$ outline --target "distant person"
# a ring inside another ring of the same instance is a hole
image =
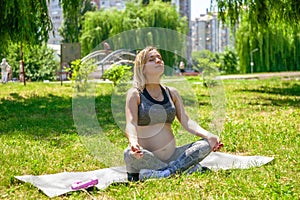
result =
[[[23,66],[23,62],[24,61],[20,60],[19,73],[19,80],[20,82],[24,82],[24,75]]]
[[[9,65],[8,74],[8,81],[12,80],[12,74],[13,76],[12,72],[12,69]]]
[[[181,61],[179,66],[180,72],[181,74],[185,72],[185,65],[183,61]]]
[[[107,56],[109,54],[111,50],[110,46],[107,42],[103,42],[103,46],[106,54]]]
[[[8,81],[8,77],[10,70],[11,72],[11,68],[10,66],[6,60],[7,59],[3,58],[1,64],[0,64],[2,79],[2,83],[7,83]]]

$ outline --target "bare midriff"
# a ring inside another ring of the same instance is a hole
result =
[[[171,128],[171,124],[165,123],[159,123],[161,124],[157,124],[145,126],[138,126],[137,130],[138,136],[138,140],[139,144],[141,147],[150,151],[156,156],[163,161],[165,161],[169,159],[175,151],[176,145],[175,139]]]

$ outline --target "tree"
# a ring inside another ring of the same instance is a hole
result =
[[[48,40],[48,32],[52,30],[52,25],[48,13],[47,0],[27,0],[17,1],[5,0],[1,0],[0,7],[1,12],[0,13],[0,35],[1,39],[0,48],[5,48],[9,42],[27,44],[40,44]]]
[[[0,52],[7,52],[7,47],[10,42],[20,44],[20,55],[22,61],[23,59],[23,49],[22,51],[23,44],[33,45],[40,44],[48,40],[48,34],[52,29],[52,24],[48,14],[47,0],[24,0],[20,1],[2,0],[0,4],[0,27],[1,25],[0,34],[1,39],[0,48]],[[25,78],[24,80],[24,86],[25,84]]]
[[[134,37],[139,33],[144,36],[147,36],[148,43],[157,44],[158,39],[163,45],[168,46],[166,43],[171,42],[170,46],[175,46],[183,43],[175,38],[171,39],[166,35],[161,35],[160,32],[148,32],[146,33],[140,28],[153,27],[165,28],[169,30],[174,30],[185,35],[186,40],[186,34],[188,29],[187,26],[186,18],[182,18],[173,6],[169,3],[164,3],[160,1],[149,2],[147,6],[137,3],[127,3],[124,11],[115,10],[115,9],[102,10],[95,12],[90,12],[86,13],[84,22],[83,23],[82,34],[80,39],[82,50],[82,54],[86,55],[96,48],[103,41],[109,39],[111,40],[110,44],[112,49],[118,49],[129,46],[134,47],[140,46],[146,42],[142,41],[142,37]],[[173,67],[174,58],[174,54],[171,53],[164,50],[160,50],[166,64]],[[136,30],[135,34],[132,34],[122,35],[122,38],[117,38],[118,34],[130,30]]]
[[[57,75],[56,73],[59,68],[59,61],[54,59],[54,50],[47,48],[47,45],[23,45],[24,59],[24,67],[26,74],[26,79],[33,81],[52,80],[56,80]],[[13,77],[19,77],[20,69],[20,51],[19,46],[16,42],[15,44],[9,44],[8,48],[8,52],[6,57],[10,64],[12,68],[13,73]]]
[[[112,67],[104,72],[103,77],[105,79],[107,79],[113,82],[114,87],[122,81],[127,81],[131,79],[133,74],[132,73],[132,68],[131,66],[123,65],[113,65]]]
[[[280,24],[284,23],[293,26],[299,26],[300,16],[300,1],[296,0],[279,0],[275,1],[269,0],[243,0],[245,1],[237,0],[216,0],[217,5],[220,16],[223,21],[229,21],[234,26],[239,20],[241,16],[245,15],[249,16],[249,23],[254,26],[261,25],[266,27],[269,23],[273,24],[275,23]]]
[[[254,64],[253,71],[258,72],[289,71],[300,69],[300,61],[299,57],[300,47],[300,27],[299,23],[300,17],[300,1],[296,0],[280,0],[276,1],[266,0],[247,0],[243,1],[237,0],[216,0],[220,19],[228,23],[234,28],[238,27],[236,34],[236,44],[235,44],[238,56],[240,60],[240,70],[244,73],[252,71],[250,64],[252,60]],[[253,52],[254,48],[259,50],[254,53]]]
[[[254,64],[253,69],[254,72],[266,72],[289,71],[300,70],[300,60],[299,56],[300,48],[300,39],[299,28],[285,25],[271,24],[268,25],[268,28],[256,27],[249,29],[249,22],[246,18],[242,18],[239,24],[239,27],[236,33],[236,49],[239,56],[241,72],[245,73],[253,71],[250,69],[251,57]],[[255,53],[251,52],[256,49]]]
[[[70,43],[74,43],[79,42],[80,33],[82,26],[82,22],[84,19],[84,14],[89,11],[95,11],[96,7],[92,5],[91,0],[60,0],[62,4],[63,12],[63,19],[64,17],[63,23],[59,31],[61,36],[63,37],[63,41],[61,42]]]
[[[235,51],[233,49],[227,48],[221,55],[221,59],[220,57],[221,63],[221,69],[222,73],[231,74],[235,74],[241,72],[239,71],[238,62],[238,58]]]
[[[196,71],[200,71],[200,72],[204,70],[205,68],[209,67],[218,68],[219,70],[221,63],[220,65],[220,60],[219,55],[208,50],[202,50],[200,51],[196,51],[192,52],[192,57],[194,65],[193,67]]]

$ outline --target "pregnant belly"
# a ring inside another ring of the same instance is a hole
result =
[[[162,149],[159,149],[155,151],[153,151],[153,154],[157,156],[160,160],[165,161],[169,159],[173,154],[175,150],[176,146],[175,139],[173,139],[170,143],[165,145]]]
[[[148,134],[152,136],[148,137],[145,137],[145,131],[142,138],[139,138],[139,144],[144,148],[151,152],[156,156],[163,161],[167,160],[171,157],[175,150],[176,146],[176,144],[174,136],[172,132],[168,129],[162,129],[160,132],[154,135]]]

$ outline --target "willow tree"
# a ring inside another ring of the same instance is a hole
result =
[[[63,37],[63,41],[62,42],[70,43],[74,43],[79,42],[80,33],[82,26],[82,25],[84,18],[84,14],[88,11],[95,11],[96,9],[91,2],[91,0],[60,0],[63,10],[63,22],[61,27],[59,31],[61,36]]]
[[[82,34],[80,39],[82,50],[82,54],[85,55],[89,53],[93,50],[103,41],[113,37],[120,33],[131,30],[139,30],[140,28],[153,27],[165,28],[169,30],[173,30],[186,35],[187,31],[187,25],[186,18],[182,18],[176,10],[170,3],[166,3],[159,1],[152,1],[146,6],[140,3],[135,3],[131,2],[126,4],[126,9],[123,11],[112,9],[86,13],[84,22],[83,23]],[[141,37],[136,37],[136,34],[123,34],[121,39],[117,42],[112,42],[111,45],[112,49],[118,49],[127,46],[137,47],[144,42]],[[149,37],[146,39],[153,40],[159,37],[161,42],[170,42],[170,38],[166,38],[166,40],[162,40],[163,35],[158,35],[154,32],[148,32]],[[171,66],[173,66],[172,62],[174,62],[174,56],[167,52],[161,51],[165,59],[165,62]],[[178,41],[174,38],[171,45],[175,46]],[[139,33],[144,35],[143,30]]]
[[[291,27],[283,26],[272,24],[274,25],[269,24],[267,29],[257,28],[249,29],[249,25],[247,20],[242,20],[239,25],[236,35],[236,49],[238,53],[239,57],[241,70],[243,73],[247,72],[251,72],[251,57],[253,58],[252,61],[254,65],[253,68],[253,72],[268,72],[287,71],[291,71],[300,70],[300,59],[299,55],[300,49],[300,35],[299,28],[297,32],[295,27]]]
[[[20,58],[23,62],[23,51],[22,49],[23,45],[30,45],[41,44],[48,40],[48,34],[52,29],[52,24],[48,14],[47,0],[25,0],[19,1],[5,0],[1,0],[0,7],[1,12],[0,13],[0,36],[1,40],[0,47],[0,52],[7,52],[7,47],[10,42],[20,44]],[[25,84],[25,78],[24,80],[24,86]]]
[[[52,24],[48,14],[47,0],[25,0],[19,1],[5,0],[1,0],[0,7],[1,12],[0,13],[0,35],[1,39],[0,48],[5,48],[9,42],[27,44],[40,44],[48,40],[48,32],[52,30]]]
[[[300,19],[300,1],[296,0],[279,0],[275,1],[269,0],[215,0],[217,4],[219,14],[223,21],[228,21],[232,24],[238,23],[240,18],[244,15],[249,16],[249,23],[254,26],[260,25],[264,26],[268,26],[269,23],[273,23],[282,24],[282,23],[289,24],[292,26],[298,26]]]
[[[295,70],[300,70],[300,60],[299,56],[300,48],[300,27],[299,23],[300,15],[300,2],[295,0],[281,0],[277,1],[263,0],[256,0],[252,1],[248,0],[241,1],[237,0],[216,0],[218,7],[220,17],[223,21],[228,23],[233,27],[238,26],[236,37],[236,46],[240,61],[240,65],[242,72],[248,72],[252,71],[251,64],[252,62],[254,72],[290,71]]]

